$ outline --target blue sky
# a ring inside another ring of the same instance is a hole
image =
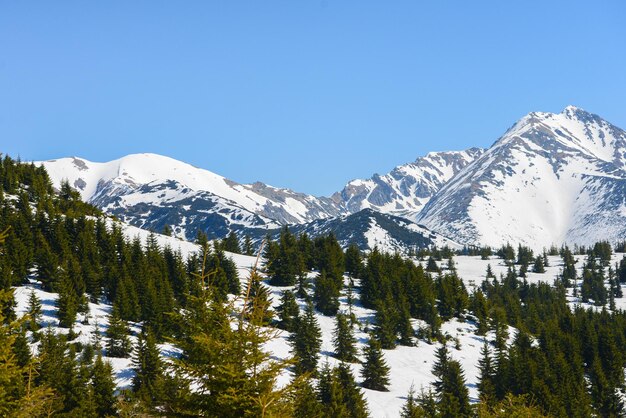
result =
[[[541,1],[292,1],[130,1],[84,2],[57,1],[33,2],[4,0],[0,4],[0,151],[29,161],[76,155],[100,162],[139,152],[153,152],[177,158],[241,182],[261,181],[323,196],[339,189],[350,179],[385,172],[430,151],[488,146],[519,118],[530,111],[560,112],[567,104],[579,105],[626,129],[626,7],[622,1],[575,2]]]

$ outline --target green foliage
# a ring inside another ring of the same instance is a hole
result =
[[[447,349],[444,343],[437,351],[436,361],[432,371],[436,379],[434,383],[435,392],[437,399],[438,416],[449,418],[458,417],[471,417],[472,411],[469,402],[469,395],[463,372],[460,365],[457,361],[450,359]]]
[[[242,253],[238,237],[232,230],[227,236],[227,237],[222,240],[222,250],[230,252],[240,254]]]
[[[288,290],[282,291],[281,302],[277,309],[277,313],[279,318],[278,326],[283,329],[289,332],[293,332],[299,315],[299,308],[295,296],[292,291]]]
[[[364,352],[365,361],[360,372],[363,379],[363,387],[374,390],[381,391],[388,391],[387,387],[389,384],[389,367],[384,359],[382,349],[380,344],[374,336],[370,335],[367,346],[365,347]]]
[[[163,394],[163,386],[164,382],[163,371],[164,367],[162,362],[153,332],[149,328],[144,327],[138,337],[133,356],[133,369],[135,374],[132,381],[132,388],[142,400],[151,403],[159,401]]]
[[[313,300],[314,300],[316,309],[325,315],[330,316],[336,315],[339,308],[339,296],[340,292],[336,280],[326,274],[326,270],[322,270],[314,282],[315,286]]]
[[[270,284],[277,286],[289,286],[295,284],[296,278],[301,275],[304,269],[304,261],[297,245],[296,237],[289,231],[288,227],[285,226],[281,231],[278,244],[269,240],[266,248],[265,257],[267,261],[267,273],[270,279]]]
[[[319,352],[321,345],[321,331],[314,314],[314,309],[312,304],[308,304],[303,314],[298,317],[295,330],[290,337],[290,341],[296,361],[295,370],[296,374],[311,373],[315,373],[319,356]]]
[[[356,340],[352,329],[348,321],[348,318],[345,314],[339,313],[336,316],[336,323],[333,342],[335,351],[335,357],[340,360],[346,362],[353,363],[357,361],[357,355]]]
[[[107,342],[106,343],[106,352],[109,357],[117,357],[122,358],[127,357],[130,355],[132,347],[129,337],[130,331],[127,323],[121,318],[117,305],[114,305],[111,315],[109,317],[109,325],[106,331]]]

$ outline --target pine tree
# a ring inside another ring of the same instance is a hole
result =
[[[294,395],[294,405],[293,418],[322,418],[324,417],[322,405],[318,399],[317,393],[315,389],[312,385],[310,379],[303,379],[296,388]]]
[[[426,269],[427,272],[431,272],[438,273],[441,271],[437,264],[435,260],[432,256],[430,256],[427,262]]]
[[[345,258],[346,272],[352,277],[358,277],[363,267],[362,264],[362,259],[360,251],[356,244],[352,243],[347,249],[345,254]]]
[[[295,332],[291,335],[290,340],[296,361],[295,370],[297,375],[309,372],[315,372],[319,356],[319,352],[321,345],[321,331],[318,323],[315,317],[313,305],[308,304],[303,315],[300,315],[297,320]]]
[[[478,391],[482,402],[491,402],[496,399],[496,394],[494,382],[495,374],[493,361],[488,346],[487,340],[485,339],[481,352],[481,357],[478,364],[479,372],[479,378]]]
[[[246,255],[251,256],[255,253],[254,252],[252,241],[249,235],[245,235],[244,239],[243,248],[243,254]]]
[[[415,391],[412,384],[407,395],[407,398],[401,410],[400,417],[403,418],[426,418],[427,416],[426,412],[421,406],[416,396]]]
[[[436,379],[433,385],[438,402],[439,415],[443,417],[469,417],[471,414],[468,391],[465,385],[465,379],[460,364],[456,361],[450,359],[450,356],[446,345],[444,344],[436,351],[436,360],[432,372]]]
[[[121,358],[128,357],[132,349],[131,342],[129,338],[130,331],[127,323],[120,316],[118,307],[114,304],[112,312],[109,318],[109,325],[106,331],[107,342],[106,347],[107,355],[110,357],[117,357]]]
[[[325,271],[322,271],[315,281],[314,298],[316,309],[326,316],[336,315],[340,305],[339,302],[339,290],[334,279],[327,275]]]
[[[342,361],[353,363],[357,361],[357,356],[356,339],[354,336],[353,331],[348,322],[348,319],[345,314],[338,313],[336,317],[336,324],[334,334],[335,336],[333,340],[336,358]]]
[[[296,322],[299,315],[299,308],[295,296],[291,290],[284,290],[281,296],[281,302],[277,309],[277,313],[279,318],[278,327],[289,332],[294,332]]]
[[[116,400],[114,395],[115,389],[115,383],[113,379],[113,371],[110,363],[104,362],[101,355],[99,354],[96,359],[91,372],[91,385],[93,390],[93,394],[97,415],[102,417],[115,415],[116,411],[115,406]]]
[[[361,374],[363,381],[363,387],[374,390],[381,391],[388,391],[387,387],[389,384],[389,372],[390,370],[384,358],[381,346],[377,339],[372,335],[370,335],[367,346],[365,347],[364,352],[365,361],[362,367]]]
[[[150,403],[156,401],[161,398],[162,393],[163,375],[163,365],[155,339],[152,332],[149,328],[144,327],[138,337],[133,358],[133,369],[135,373],[132,382],[133,391],[137,393],[140,398]]]
[[[367,418],[368,416],[367,404],[360,389],[357,384],[349,366],[344,363],[340,363],[335,370],[334,374],[342,389],[343,401],[347,409],[349,418]]]
[[[537,256],[535,259],[533,267],[533,272],[538,273],[545,273],[544,260],[545,259],[541,256]]]
[[[226,238],[222,242],[224,250],[230,252],[240,254],[241,250],[238,238],[236,234],[232,231],[231,231]]]
[[[29,295],[27,313],[29,319],[27,325],[29,330],[35,332],[39,330],[39,322],[41,321],[42,311],[42,304],[40,300],[32,289]]]
[[[57,302],[58,311],[59,325],[63,327],[72,329],[79,309],[79,297],[77,294],[72,281],[66,267],[61,269],[59,276],[59,287],[58,291],[59,295]]]

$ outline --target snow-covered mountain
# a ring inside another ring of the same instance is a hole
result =
[[[252,184],[239,184],[216,174],[167,157],[154,154],[136,154],[105,163],[98,163],[75,157],[42,162],[57,188],[65,180],[81,193],[82,198],[124,221],[138,227],[160,231],[167,225],[171,226],[177,236],[192,239],[199,229],[205,231],[213,238],[224,237],[230,230],[249,231],[254,235],[261,230],[271,230],[285,224],[300,225],[299,230],[321,230],[321,225],[342,225],[342,230],[346,230],[346,225],[359,226],[351,233],[355,236],[364,237],[366,230],[361,223],[355,223],[353,217],[346,220],[347,216],[370,208],[383,213],[414,218],[431,196],[457,172],[482,153],[481,149],[473,148],[467,151],[430,153],[412,163],[400,166],[384,176],[376,175],[368,180],[353,180],[340,193],[336,193],[330,198],[312,196],[266,185],[259,182]],[[431,241],[421,239],[415,234],[409,235],[417,240],[411,244],[408,236],[398,237],[398,231],[403,230],[407,221],[394,217],[385,218],[385,228],[374,235],[394,237],[387,240],[390,250],[404,249]],[[358,242],[364,249],[369,241],[362,238]],[[316,221],[333,219],[331,223],[310,224]],[[423,227],[411,226],[428,236]]]
[[[588,244],[604,239],[615,241],[626,237],[626,133],[597,116],[574,106],[569,106],[559,114],[536,112],[528,114],[516,123],[482,155],[463,169],[436,193],[417,217],[418,222],[461,243],[498,245],[505,242],[524,243],[539,248],[553,244],[569,243]]]
[[[348,183],[343,190],[334,194],[332,199],[352,214],[363,209],[371,208],[381,212],[414,219],[433,195],[458,172],[481,155],[485,150],[478,148],[471,148],[465,151],[432,152],[423,157],[418,158],[413,162],[399,166],[383,176],[377,174],[366,180],[357,179]]]
[[[300,223],[342,214],[342,210],[330,198],[320,198],[266,185],[261,183],[239,184],[216,174],[167,157],[154,154],[135,154],[105,163],[97,163],[74,157],[42,162],[56,187],[65,179],[81,193],[82,198],[126,222],[135,226],[160,231],[167,223],[181,237],[193,238],[198,229],[208,230],[212,238],[226,235],[231,228],[265,227],[272,228],[289,223]]]
[[[132,225],[159,231],[169,224],[180,238],[193,238],[199,229],[207,231],[210,237],[221,238],[231,230],[274,230],[285,224],[302,225],[301,229],[313,228],[316,220],[329,220],[320,224],[344,228],[348,225],[359,226],[352,234],[362,236],[367,230],[356,222],[346,222],[346,216],[368,209],[391,215],[395,225],[386,222],[386,235],[395,235],[404,225],[397,216],[416,222],[458,243],[498,245],[505,242],[522,243],[538,248],[561,243],[589,244],[601,239],[617,240],[626,237],[626,133],[597,116],[570,105],[560,114],[536,112],[528,114],[514,125],[487,150],[472,148],[465,151],[433,152],[410,163],[399,166],[387,174],[349,182],[343,190],[328,197],[316,197],[259,183],[239,184],[216,174],[173,159],[153,154],[130,155],[108,163],[96,163],[77,158],[66,158],[43,162],[57,188],[64,178],[81,192],[83,198]]]

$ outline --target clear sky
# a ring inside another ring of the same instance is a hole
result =
[[[106,161],[131,153],[152,152],[171,156],[241,182],[260,181],[322,196],[340,189],[348,180],[385,172],[430,151],[462,149],[474,146],[488,146],[519,118],[530,111],[560,112],[568,103],[580,106],[626,129],[626,6],[624,1],[350,1],[346,0],[224,1],[0,1],[0,151],[29,161],[76,155],[95,161]]]

